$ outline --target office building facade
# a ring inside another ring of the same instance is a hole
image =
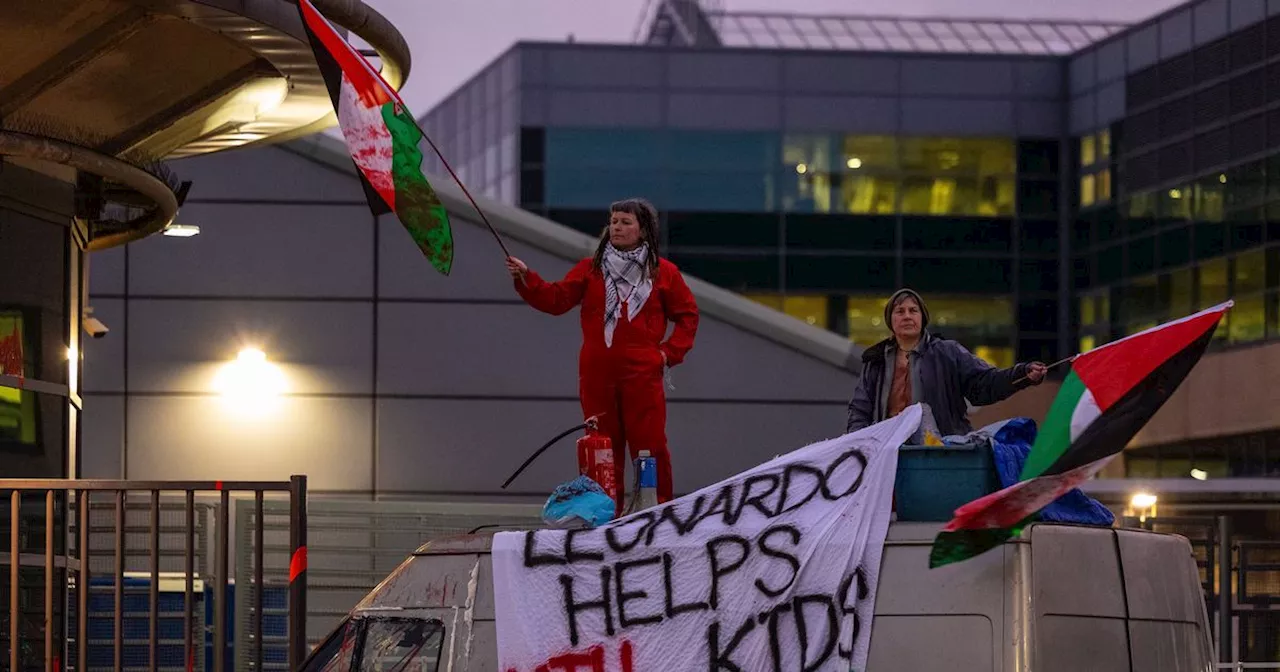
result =
[[[720,12],[675,0],[661,3],[643,43],[634,45],[517,44],[425,116],[423,125],[470,182],[498,198],[591,234],[601,230],[609,201],[633,193],[650,197],[664,213],[664,250],[682,269],[867,346],[887,335],[880,307],[895,286],[912,286],[928,296],[936,330],[1000,366],[1027,359],[1051,361],[1225,300],[1238,304],[1218,333],[1219,348],[1263,343],[1280,332],[1280,186],[1280,3],[1263,0],[1211,0],[1183,5],[1138,25],[814,17]],[[1259,474],[1280,471],[1280,436],[1242,432],[1245,457],[1212,463],[1213,474]],[[1137,473],[1181,475],[1195,459],[1138,453],[1132,458]],[[1196,453],[1195,441],[1178,439],[1173,454]]]

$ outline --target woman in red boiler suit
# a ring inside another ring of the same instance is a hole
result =
[[[579,360],[579,392],[584,417],[600,416],[600,430],[611,438],[619,481],[619,502],[625,501],[623,477],[626,461],[625,445],[634,460],[640,450],[648,450],[656,460],[659,502],[670,501],[673,489],[672,470],[665,429],[666,419],[664,376],[666,368],[680,364],[693,346],[699,317],[695,300],[676,265],[658,255],[658,217],[656,209],[644,199],[628,199],[611,204],[610,219],[593,257],[579,261],[560,282],[548,282],[513,256],[505,261],[518,293],[533,309],[559,316],[579,305],[583,339]],[[665,339],[669,321],[675,325],[670,337]]]

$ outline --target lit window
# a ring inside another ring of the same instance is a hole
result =
[[[1266,249],[1256,249],[1236,256],[1234,266],[1234,296],[1238,297],[1261,292],[1266,288]]]
[[[1014,362],[1014,356],[1012,348],[1006,347],[993,347],[982,345],[978,345],[973,350],[973,354],[990,364],[999,368],[1007,368],[1013,366]]]
[[[897,138],[890,136],[858,136],[850,135],[843,138],[843,153],[845,169],[852,171],[897,171],[899,164]]]
[[[883,322],[883,311],[889,297],[867,297],[849,296],[847,302],[847,315],[850,340],[864,347],[868,347],[885,339],[890,335],[889,329]]]
[[[1169,273],[1170,299],[1170,319],[1176,319],[1190,315],[1194,312],[1193,290],[1194,286],[1192,269],[1186,268]]]
[[[1096,338],[1091,335],[1087,335],[1080,338],[1079,343],[1079,352],[1082,353],[1088,352],[1096,347]]]
[[[1081,324],[1086,326],[1095,324],[1097,316],[1095,309],[1095,297],[1085,296],[1079,300],[1079,305]]]
[[[1111,154],[1111,138],[1109,129],[1104,129],[1098,132],[1098,153],[1101,158],[1108,158]]]
[[[1229,338],[1231,343],[1245,343],[1263,339],[1265,335],[1265,318],[1264,297],[1257,294],[1250,296],[1236,296],[1235,304],[1228,316]]]
[[[1092,205],[1096,202],[1095,181],[1095,175],[1083,175],[1080,181],[1080,203],[1082,207],[1087,207]]]
[[[787,296],[782,299],[783,310],[786,314],[814,326],[822,328],[827,328],[828,301],[826,296]]]
[[[1104,169],[1097,174],[1097,183],[1096,187],[1097,195],[1097,200],[1101,202],[1110,201],[1112,197],[1111,186],[1111,174],[1109,169]]]
[[[760,304],[779,311],[783,310],[783,299],[781,295],[773,294],[744,294],[743,297]]]
[[[1093,165],[1096,160],[1096,154],[1095,139],[1093,135],[1082,136],[1080,143],[1081,166],[1087,167]]]
[[[898,182],[891,177],[866,175],[844,175],[840,185],[840,197],[843,211],[855,214],[891,214],[895,211],[898,188]]]

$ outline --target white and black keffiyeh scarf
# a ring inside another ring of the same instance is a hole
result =
[[[604,334],[606,346],[611,347],[614,330],[621,315],[621,306],[625,302],[628,308],[627,320],[632,320],[637,316],[652,292],[652,280],[646,271],[646,265],[648,250],[647,243],[629,251],[620,251],[607,242],[602,264],[605,282],[605,301]]]

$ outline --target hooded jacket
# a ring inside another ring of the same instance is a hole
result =
[[[1027,364],[1019,364],[1007,369],[999,369],[978,358],[960,344],[924,331],[919,343],[909,356],[912,403],[926,403],[930,408],[939,431],[945,436],[966,434],[974,430],[968,420],[966,400],[977,407],[996,403],[1031,385],[1027,380],[1016,386],[1013,382],[1025,376]],[[887,405],[897,348],[896,341],[891,337],[867,349],[862,356],[863,370],[848,407],[847,432],[855,431],[885,419]]]

